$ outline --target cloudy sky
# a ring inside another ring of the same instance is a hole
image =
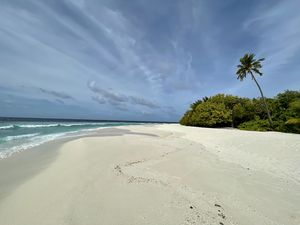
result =
[[[104,119],[177,121],[190,104],[196,99],[218,93],[224,93],[252,97],[260,95],[251,78],[243,82],[236,81],[235,70],[239,58],[246,52],[254,52],[259,57],[265,57],[263,76],[259,80],[267,96],[271,97],[284,90],[289,89],[300,90],[300,0],[134,0],[0,0],[0,116],[47,117]]]

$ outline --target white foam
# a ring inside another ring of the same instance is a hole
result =
[[[99,130],[111,127],[115,123],[111,122],[103,122],[101,123],[85,123],[57,124],[59,123],[53,124],[38,124],[32,125],[26,124],[16,125],[12,125],[12,127],[17,126],[21,126],[30,128],[39,127],[61,126],[86,125],[98,125],[101,127],[92,127],[78,130],[74,131],[70,131],[62,133],[58,133],[45,135],[40,135],[40,133],[36,133],[14,136],[8,136],[3,139],[8,142],[10,141],[14,141],[19,139],[24,143],[16,145],[15,146],[0,149],[0,160],[10,157],[12,155],[42,144],[53,140],[68,137],[78,137],[86,135]],[[22,137],[25,141],[21,140]],[[118,126],[122,126],[120,123]]]
[[[105,123],[73,123],[69,124],[65,123],[57,123],[55,124],[25,124],[17,125],[18,127],[25,128],[34,128],[51,127],[55,127],[62,126],[66,127],[75,126],[94,125],[105,125]]]
[[[63,127],[80,126],[97,126],[95,125],[102,126],[109,125],[112,123],[106,122],[100,122],[96,123],[63,123],[45,124],[18,124],[10,125],[0,126],[0,129],[8,129],[16,127],[23,128],[42,128],[53,127],[57,127],[61,126]]]
[[[44,135],[38,136],[38,133],[35,134],[37,135],[29,134],[32,135],[28,142],[17,146],[15,146],[3,151],[0,151],[0,160],[3,159],[7,158],[17,153],[19,153],[23,151],[40,145],[53,140],[68,137],[74,137],[83,136],[90,132],[98,130],[108,128],[106,127],[99,127],[101,128],[89,129],[84,129],[76,131],[73,131],[62,133],[48,135]]]
[[[1,126],[0,129],[9,129],[14,127],[14,125],[9,125],[5,126]]]
[[[33,128],[48,127],[54,127],[60,125],[58,124],[36,124],[34,125],[17,125],[18,127],[25,128]]]
[[[33,134],[28,134],[13,136],[8,136],[3,139],[6,141],[11,141],[13,140],[25,138],[32,137],[39,135],[39,133],[31,133]]]
[[[29,142],[24,143],[20,145],[14,146],[6,150],[2,151],[0,151],[0,159],[4,159],[9,157],[12,156],[12,155],[23,151],[40,145],[49,141],[54,140],[62,136],[64,136],[63,132],[62,134],[58,134],[39,136],[35,136],[29,140]]]

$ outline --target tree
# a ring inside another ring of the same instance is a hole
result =
[[[292,112],[294,112],[296,117],[300,118],[300,98],[297,99],[291,103],[290,104],[290,108]]]
[[[255,77],[254,74],[258,74],[258,75],[262,76],[263,73],[259,70],[263,67],[262,66],[261,62],[264,61],[264,58],[263,58],[256,60],[254,54],[248,54],[248,53],[243,56],[245,57],[240,58],[240,63],[237,67],[237,73],[236,71],[237,79],[241,80],[242,82],[245,77],[246,79],[247,74],[250,74],[252,79],[254,80],[260,92],[268,117],[268,120],[271,127],[272,125],[272,121],[268,107],[266,100],[263,94],[262,90]]]
[[[289,107],[290,103],[298,99],[300,99],[300,93],[299,91],[295,91],[287,90],[282,93],[279,93],[276,97],[276,99],[280,105],[281,108],[287,109]]]
[[[215,103],[208,101],[207,101],[198,105],[194,112],[190,116],[189,120],[190,125],[194,126],[211,127],[223,127],[230,126],[232,122],[231,112],[230,110],[226,108],[224,103]]]
[[[195,110],[198,105],[202,103],[202,100],[198,100],[196,101],[190,105],[191,110]]]

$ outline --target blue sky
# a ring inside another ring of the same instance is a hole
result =
[[[0,116],[46,117],[104,119],[149,120],[177,121],[192,102],[197,99],[219,93],[223,93],[251,97],[259,96],[257,88],[250,78],[240,83],[235,76],[235,69],[240,57],[247,52],[254,52],[259,57],[265,57],[264,68],[264,76],[259,79],[266,96],[272,97],[281,91],[288,89],[299,90],[300,84],[300,0],[294,0],[204,0],[45,0],[0,0]]]

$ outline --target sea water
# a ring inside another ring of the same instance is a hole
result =
[[[142,124],[137,122],[121,122],[99,121],[70,120],[54,119],[16,119],[0,118],[0,160],[8,157],[14,154],[22,151],[39,145],[52,140],[69,136],[79,136],[91,131],[107,127],[122,126],[127,125]]]

